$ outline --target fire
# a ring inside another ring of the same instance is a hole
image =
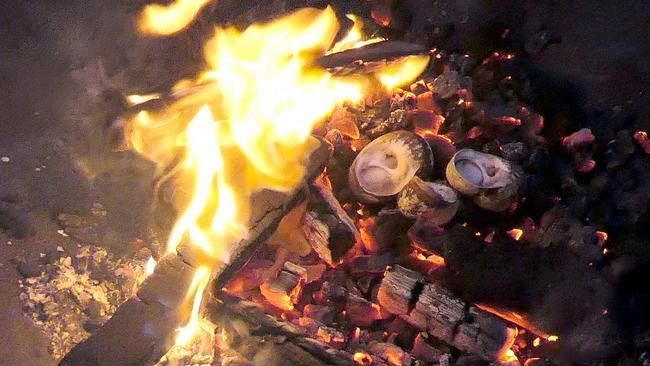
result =
[[[380,37],[375,37],[365,40],[364,41],[363,27],[363,23],[359,17],[353,14],[346,14],[347,18],[353,21],[353,26],[344,38],[335,44],[327,53],[328,54],[339,52],[350,49],[358,48],[370,44],[386,40]]]
[[[141,95],[133,94],[135,95],[130,95],[126,97],[128,102],[130,105],[134,105],[146,102],[147,101],[160,98],[160,95],[156,93],[152,93],[152,94]]]
[[[149,257],[145,265],[145,273],[147,276],[151,275],[154,271],[157,264],[157,263],[153,257]]]
[[[395,88],[411,82],[417,78],[424,71],[428,65],[430,58],[428,55],[415,55],[402,58],[402,59],[389,65],[378,73],[378,78],[385,87],[389,91]]]
[[[208,283],[210,275],[209,267],[205,266],[201,266],[197,270],[194,275],[193,279],[187,294],[188,298],[193,298],[191,315],[187,325],[177,330],[176,344],[186,344],[190,342],[200,325],[200,321],[199,312],[203,297],[203,293]]]
[[[173,203],[180,213],[168,240],[166,253],[173,253],[182,242],[199,254],[200,267],[188,292],[188,299],[193,298],[189,323],[178,333],[178,342],[187,342],[198,325],[202,295],[215,265],[228,262],[231,244],[246,237],[252,194],[263,189],[291,191],[303,181],[306,160],[316,143],[310,134],[314,126],[344,102],[359,102],[363,100],[362,88],[370,84],[360,77],[336,77],[313,62],[331,48],[339,27],[334,10],[329,7],[324,10],[305,8],[265,24],[255,24],[242,31],[234,28],[216,28],[215,35],[205,44],[205,57],[209,68],[192,81],[184,81],[175,88],[197,87],[162,110],[138,112],[130,122],[126,131],[132,148],[156,164],[165,175],[161,180],[172,186],[175,192]],[[170,34],[183,28],[194,18],[206,1],[179,0],[166,7],[148,5],[141,15],[140,28],[144,33]],[[429,56],[416,56],[389,68],[379,75],[368,76],[385,82],[392,87],[409,81],[425,68]]]
[[[183,29],[195,18],[198,13],[210,0],[176,0],[175,2],[166,6],[158,4],[151,4],[146,6],[140,17],[138,24],[140,31],[144,33],[160,35],[169,35],[177,32]]]

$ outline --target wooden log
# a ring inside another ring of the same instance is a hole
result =
[[[467,304],[445,289],[435,284],[424,281],[422,275],[418,273],[399,266],[395,266],[387,271],[379,290],[378,301],[387,310],[399,316],[420,330],[453,346],[462,351],[477,355],[488,361],[499,361],[512,344],[517,333],[516,327],[497,317],[474,306]]]
[[[330,239],[330,231],[328,226],[317,218],[318,214],[310,211],[306,213],[303,223],[303,228],[306,237],[313,250],[324,262],[333,267],[335,264],[332,257],[332,252],[329,247]]]
[[[310,338],[309,334],[297,326],[285,321],[279,320],[265,313],[260,306],[252,302],[242,300],[222,293],[208,309],[207,314],[208,318],[217,325],[217,331],[225,332],[226,346],[231,352],[236,352],[248,362],[263,361],[265,365],[270,366],[332,365],[343,366],[356,365],[351,354],[334,348],[320,341]]]
[[[174,331],[188,321],[190,303],[186,300],[186,296],[193,274],[198,266],[199,253],[192,247],[181,245],[177,251],[161,259],[154,272],[142,285],[136,297],[129,300],[121,306],[106,324],[87,339],[76,346],[61,360],[60,365],[143,365],[152,364],[162,357],[173,344]],[[213,269],[214,287],[220,289],[229,281],[233,274],[247,262],[253,254],[274,231],[285,213],[307,197],[304,188],[291,193],[281,193],[270,191],[262,191],[254,196],[252,204],[255,208],[249,224],[249,236],[233,245],[230,264],[220,264]],[[310,156],[306,180],[310,181],[320,174],[330,154],[326,144],[322,143]]]
[[[310,209],[318,213],[315,217],[326,224],[329,230],[329,246],[332,258],[331,260],[337,264],[344,255],[360,240],[360,235],[353,220],[342,207],[329,187],[324,183],[322,179],[316,179],[310,186]]]

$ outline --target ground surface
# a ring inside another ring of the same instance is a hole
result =
[[[139,39],[133,30],[133,17],[145,1],[71,1],[64,6],[48,1],[3,0],[0,4],[0,79],[0,156],[10,159],[0,163],[0,198],[23,213],[34,234],[23,239],[14,239],[15,234],[0,232],[0,336],[0,365],[55,365],[47,350],[47,341],[21,312],[18,282],[20,275],[11,259],[20,255],[37,264],[40,255],[61,247],[72,253],[78,242],[59,234],[55,217],[62,212],[87,215],[93,202],[102,202],[110,216],[95,241],[119,253],[127,252],[133,239],[148,236],[151,167],[127,154],[112,154],[104,144],[101,132],[106,111],[110,109],[111,101],[100,97],[100,91],[111,86],[143,92],[171,83],[176,75],[188,75],[199,66],[200,32],[181,35],[170,40]],[[650,3],[643,1],[606,2],[578,1],[517,2],[516,8],[505,2],[463,1],[429,1],[404,1],[405,8],[414,10],[414,22],[432,19],[455,24],[457,35],[444,41],[451,46],[479,50],[485,46],[479,30],[489,23],[513,23],[512,31],[524,38],[542,24],[561,38],[561,43],[549,46],[547,50],[533,59],[535,66],[555,79],[575,89],[583,107],[604,109],[618,105],[643,116],[640,123],[647,127],[650,46],[644,38],[650,31]],[[211,8],[219,22],[230,18],[229,14],[241,14],[254,7],[252,1],[224,1]],[[277,8],[280,0],[263,6]]]

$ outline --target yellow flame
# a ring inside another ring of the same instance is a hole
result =
[[[375,37],[365,40],[364,41],[363,26],[363,22],[359,17],[353,14],[346,14],[347,18],[353,21],[353,26],[343,39],[336,43],[326,54],[329,54],[344,51],[350,49],[358,48],[367,45],[383,41],[386,39],[379,37]]]
[[[181,243],[188,243],[203,265],[196,273],[190,292],[194,298],[189,324],[179,331],[178,342],[187,341],[198,322],[201,297],[212,267],[221,262],[228,262],[231,245],[247,235],[252,194],[265,188],[280,191],[294,190],[303,181],[306,161],[315,144],[310,136],[313,127],[341,103],[361,101],[368,79],[335,76],[313,62],[331,48],[339,27],[334,11],[329,7],[324,10],[305,8],[265,24],[255,24],[242,31],[234,28],[217,28],[213,37],[205,44],[205,56],[208,68],[194,80],[182,80],[173,90],[179,98],[163,110],[141,111],[133,117],[127,131],[132,148],[158,165],[162,177],[160,185],[169,184],[173,189],[172,202],[181,213],[168,238],[167,253],[173,253]],[[205,1],[178,1],[163,11],[148,6],[141,16],[168,30],[186,26]],[[403,82],[400,77],[415,77],[413,70],[406,72],[400,68],[419,68],[423,57],[419,57],[392,69],[391,82],[396,85]]]
[[[145,274],[148,276],[152,274],[153,274],[154,271],[157,264],[157,263],[153,257],[149,257],[145,265]]]
[[[508,365],[509,364],[518,364],[518,359],[515,353],[512,349],[508,349],[498,362],[503,365],[504,364]]]
[[[196,271],[187,294],[188,299],[193,297],[192,310],[190,319],[184,327],[177,329],[176,344],[186,344],[190,342],[200,325],[200,308],[204,291],[208,284],[210,276],[210,271],[208,266],[201,266]]]
[[[160,35],[169,35],[177,32],[185,28],[196,16],[203,6],[204,6],[211,0],[177,0],[173,3],[168,5],[152,4],[146,6],[138,21],[138,25],[141,32],[149,34]]]
[[[138,94],[129,95],[126,97],[128,102],[130,105],[134,105],[146,102],[147,101],[160,98],[160,95],[155,93],[151,93],[153,94],[137,95]]]
[[[413,81],[425,70],[431,57],[427,55],[414,55],[412,56],[403,57],[402,59],[390,64],[385,68],[379,72],[377,76],[386,89],[390,91]]]

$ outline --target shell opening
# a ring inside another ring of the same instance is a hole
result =
[[[470,160],[460,160],[455,163],[457,172],[465,179],[472,184],[478,186],[482,186],[484,181],[484,173],[480,166],[476,163]]]

